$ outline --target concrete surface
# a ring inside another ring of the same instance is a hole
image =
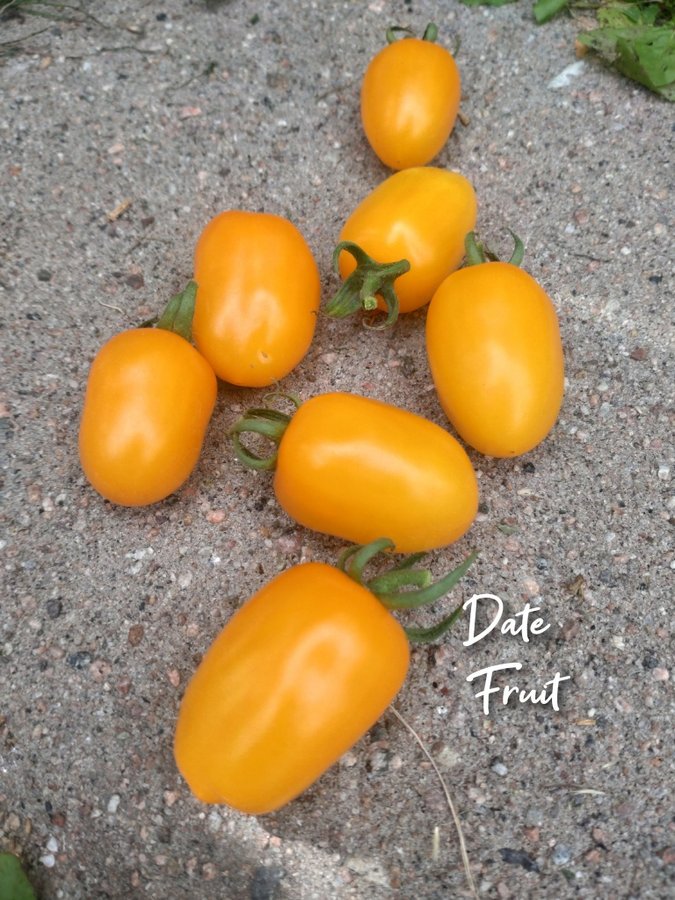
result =
[[[163,504],[142,510],[115,509],[90,490],[77,464],[76,437],[88,367],[99,346],[111,335],[156,313],[191,274],[191,247],[208,217],[231,206],[285,213],[301,228],[318,258],[327,296],[337,285],[329,267],[332,245],[352,206],[387,174],[368,148],[358,123],[358,85],[365,64],[391,23],[438,23],[442,40],[460,34],[466,127],[458,127],[437,163],[458,168],[474,182],[480,202],[479,227],[506,248],[505,227],[518,229],[527,243],[526,266],[553,296],[561,319],[569,383],[562,415],[551,437],[522,460],[493,461],[471,454],[480,476],[482,511],[469,536],[431,559],[439,575],[476,545],[481,559],[442,611],[478,592],[498,594],[512,613],[536,602],[552,628],[529,643],[496,634],[466,649],[466,621],[436,648],[414,650],[411,675],[396,704],[437,759],[458,808],[479,895],[502,898],[666,898],[674,859],[672,824],[672,439],[673,107],[588,60],[549,86],[573,62],[575,27],[564,18],[537,29],[526,1],[497,10],[468,9],[454,2],[230,2],[115,0],[85,4],[99,22],[3,21],[2,41],[27,36],[1,67],[2,296],[2,605],[0,609],[0,847],[20,854],[42,898],[255,898],[389,898],[437,900],[468,895],[455,833],[437,778],[406,730],[390,713],[307,794],[277,814],[256,819],[196,802],[174,768],[170,741],[181,694],[202,653],[238,604],[277,571],[301,559],[335,559],[341,544],[298,528],[275,506],[270,475],[246,472],[234,462],[224,430],[260,393],[222,386],[202,460],[187,486]],[[335,387],[386,399],[445,423],[428,378],[421,310],[387,333],[367,333],[358,323],[320,321],[314,345],[283,388],[306,397]],[[466,676],[487,665],[522,661],[518,679],[528,690],[562,672],[561,711],[512,702],[485,715]],[[113,223],[106,216],[128,200],[130,204]]]

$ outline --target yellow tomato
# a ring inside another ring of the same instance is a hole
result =
[[[208,651],[187,688],[180,709],[174,744],[176,764],[195,795],[207,803],[226,803],[246,813],[261,814],[280,808],[309,786],[371,727],[393,699],[404,681],[409,661],[409,648],[404,630],[372,593],[335,568],[321,563],[307,563],[287,570],[266,585],[235,614]]]
[[[218,376],[231,384],[253,387],[267,386],[284,377],[300,362],[309,348],[315,329],[320,296],[319,272],[311,252],[300,232],[287,220],[271,214],[242,211],[227,211],[218,215],[207,224],[198,241],[195,252],[195,279],[199,286],[193,325],[195,342]]]
[[[344,393],[320,395],[303,403],[291,419],[280,441],[274,484],[276,496],[287,513],[304,526],[363,545],[383,535],[392,539],[398,552],[424,551],[450,544],[466,532],[476,515],[478,499],[477,481],[470,461],[461,445],[441,427],[417,415],[372,399]]]
[[[474,448],[488,456],[511,457],[527,452],[543,440],[555,423],[562,402],[564,385],[564,361],[556,312],[548,296],[532,277],[516,266],[506,262],[487,262],[459,270],[445,280],[434,295],[428,311],[426,330],[427,352],[434,382],[442,406],[459,435]]]
[[[439,284],[460,265],[464,255],[464,240],[475,224],[477,208],[475,193],[469,181],[458,173],[432,167],[408,168],[391,176],[383,182],[359,204],[344,225],[339,240],[353,242],[377,262],[383,264],[405,259],[410,263],[410,270],[396,278],[395,287],[401,312],[410,312],[428,303]],[[338,258],[340,274],[344,280],[355,270],[356,263],[351,254],[343,251]]]
[[[188,477],[196,464],[216,399],[216,378],[208,363],[182,336],[164,329],[140,328],[122,332],[106,343],[97,354],[90,371],[79,435],[80,458],[85,475],[96,490],[105,498],[120,505],[137,506],[158,502],[176,490]]]
[[[453,57],[447,50],[427,39],[406,38],[393,42],[384,48],[372,59],[365,73],[361,93],[361,118],[368,141],[382,162],[395,170],[425,165],[441,150],[453,129],[459,108],[461,90],[460,75]]]

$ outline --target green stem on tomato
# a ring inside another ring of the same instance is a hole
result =
[[[435,42],[437,38],[438,34],[438,28],[435,23],[429,22],[426,27],[422,39],[431,42]]]
[[[181,292],[172,297],[156,324],[157,328],[173,332],[190,342],[192,337],[192,324],[194,313],[196,296],[198,284],[192,279]]]
[[[344,251],[350,253],[356,261],[356,267],[345,280],[335,295],[325,306],[325,313],[332,318],[343,318],[361,310],[372,311],[378,308],[378,295],[383,299],[386,310],[386,316],[382,323],[371,327],[384,328],[393,325],[398,317],[399,309],[399,301],[393,286],[395,280],[410,270],[410,263],[404,259],[389,263],[379,263],[371,257],[358,245],[350,241],[342,241],[336,246],[333,256],[334,267],[337,272],[340,253]]]
[[[449,615],[436,624],[427,628],[411,626],[405,626],[404,630],[411,643],[430,643],[437,640],[446,633],[447,633],[461,615],[464,606],[460,605]]]
[[[346,548],[338,559],[338,567],[359,584],[373,593],[388,610],[414,609],[434,602],[451,590],[466,573],[479,554],[474,551],[457,567],[434,584],[429,570],[412,568],[424,554],[412,554],[383,574],[364,581],[363,570],[380,552],[393,550],[394,542],[387,538],[381,538],[364,545],[357,545]],[[406,633],[412,641],[428,642],[445,633],[461,613],[461,607],[449,616],[430,628],[405,628]]]
[[[232,439],[235,453],[238,460],[248,468],[262,470],[267,470],[275,468],[278,455],[278,447],[291,419],[290,415],[277,410],[266,408],[252,408],[231,426],[228,433]],[[241,434],[258,434],[270,440],[275,446],[274,452],[264,457],[260,456],[247,448],[241,441]]]
[[[478,240],[476,233],[472,231],[467,234],[465,238],[465,249],[466,265],[468,266],[500,261],[499,257],[484,243]],[[523,260],[524,254],[524,246],[523,242],[518,235],[514,233],[511,229],[507,229],[511,235],[514,241],[514,249],[508,263],[516,266],[520,266]]]
[[[398,40],[398,33],[403,33],[404,38],[415,36],[411,28],[407,26],[390,26],[386,32],[386,37],[387,43],[391,44]],[[429,22],[426,27],[421,40],[432,42],[436,41],[438,33],[438,29],[435,23]]]

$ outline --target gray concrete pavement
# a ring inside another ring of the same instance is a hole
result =
[[[569,76],[551,84],[574,60],[574,24],[564,18],[538,29],[525,2],[490,11],[446,2],[228,2],[209,8],[200,1],[87,3],[97,21],[10,20],[0,26],[2,41],[39,31],[0,66],[2,164],[0,437],[3,443],[0,640],[0,848],[19,852],[41,897],[71,900],[137,897],[203,900],[345,898],[439,900],[467,895],[456,836],[437,778],[408,733],[390,713],[304,796],[274,815],[257,819],[196,802],[175,769],[170,742],[180,697],[198,659],[237,605],[276,572],[301,559],[333,560],[342,544],[295,526],[275,505],[270,474],[252,474],[235,463],[225,432],[234,417],[264,393],[222,386],[202,459],[190,482],[170,500],[140,511],[112,507],[91,491],[77,463],[77,429],[89,363],[107,337],[154,314],[191,274],[191,248],[206,220],[224,208],[262,209],[290,216],[317,255],[327,297],[336,285],[329,258],[341,224],[359,200],[387,174],[365,142],[358,120],[359,78],[389,24],[438,24],[442,41],[459,34],[466,128],[458,126],[436,164],[459,169],[477,187],[480,230],[498,237],[511,226],[527,241],[526,267],[551,294],[560,315],[568,382],[563,412],[550,438],[523,459],[495,461],[470,454],[480,476],[482,511],[467,537],[431,558],[438,575],[479,546],[481,558],[442,612],[475,593],[498,594],[512,614],[535,602],[552,628],[529,643],[495,634],[467,649],[465,622],[437,647],[414,650],[410,678],[395,704],[433,753],[453,793],[480,896],[504,898],[666,898],[673,864],[672,786],[673,369],[672,106],[587,59]],[[320,320],[310,353],[282,387],[303,397],[338,388],[387,400],[446,424],[429,381],[422,309],[386,333],[367,333],[359,323]],[[467,676],[485,666],[522,661],[518,679],[528,690],[562,672],[561,712],[513,702],[484,715]]]

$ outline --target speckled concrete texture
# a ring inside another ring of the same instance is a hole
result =
[[[552,628],[528,642],[495,632],[468,648],[466,620],[438,646],[414,650],[410,676],[395,704],[437,760],[458,808],[479,896],[501,898],[666,898],[675,859],[672,814],[672,481],[673,107],[586,59],[567,77],[553,81],[574,59],[574,25],[565,17],[538,29],[527,1],[495,10],[469,9],[454,2],[316,2],[112,0],[85,4],[93,18],[78,22],[13,18],[0,24],[1,41],[23,39],[0,66],[2,375],[0,401],[2,461],[0,656],[0,849],[19,853],[42,899],[152,898],[225,900],[441,900],[468,895],[455,832],[436,775],[407,731],[390,712],[304,796],[275,814],[257,819],[195,801],[174,767],[171,742],[180,696],[201,655],[240,602],[278,571],[302,559],[334,560],[342,544],[298,527],[277,508],[269,474],[248,472],[235,462],[225,430],[262,393],[222,386],[202,458],[188,484],[168,501],[139,511],[112,507],[90,489],[78,465],[77,430],[89,365],[100,345],[114,333],[153,316],[190,276],[192,247],[207,219],[224,208],[262,209],[286,215],[301,229],[319,261],[326,298],[338,286],[329,261],[341,225],[356,203],[388,174],[365,143],[358,118],[358,90],[363,68],[392,22],[422,28],[434,19],[447,46],[459,35],[465,126],[458,126],[436,164],[459,169],[477,187],[480,230],[507,252],[507,226],[519,231],[527,245],[526,267],[550,293],[560,315],[568,382],[561,418],[547,440],[520,460],[489,460],[471,452],[481,488],[480,516],[466,538],[430,558],[437,575],[480,547],[480,559],[439,613],[479,592],[500,595],[510,615],[533,603]],[[335,388],[389,400],[445,425],[426,364],[423,309],[384,333],[321,318],[310,353],[282,387],[305,398]],[[496,699],[486,717],[466,676],[486,666],[517,661],[524,667],[503,679],[530,690],[561,673],[560,710]]]

